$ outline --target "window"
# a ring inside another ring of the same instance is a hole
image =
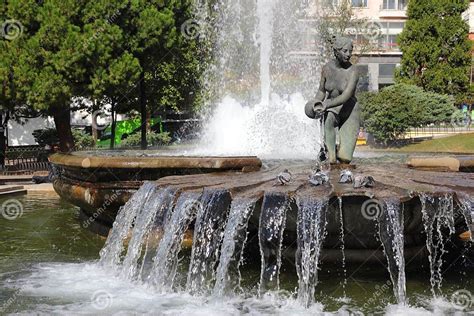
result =
[[[379,77],[382,78],[393,78],[396,66],[396,64],[380,64],[379,67]]]
[[[368,0],[351,0],[352,7],[367,7],[368,5]]]
[[[408,0],[383,0],[383,9],[388,10],[396,10],[394,9],[400,10],[404,10],[406,9]]]
[[[379,39],[379,48],[385,51],[397,51],[399,50],[397,40],[397,35],[395,34],[387,34],[389,35],[383,34]]]
[[[369,91],[369,80],[368,65],[358,65],[358,70],[360,77],[358,84],[357,91],[360,92]]]
[[[383,3],[383,9],[395,9],[396,7],[396,0],[384,0]]]

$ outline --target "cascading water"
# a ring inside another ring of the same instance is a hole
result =
[[[308,307],[314,303],[315,290],[318,280],[319,260],[322,248],[322,244],[326,233],[326,214],[328,207],[328,201],[312,200],[305,200],[300,201],[298,213],[297,226],[297,232],[298,248],[296,258],[298,278],[299,278],[298,287],[298,298],[302,305]]]
[[[315,44],[317,35],[306,17],[310,4],[306,2],[279,0],[242,0],[237,2],[228,0],[219,0],[216,5],[218,16],[213,54],[214,59],[207,73],[207,90],[215,92],[213,111],[211,115],[205,118],[205,125],[198,148],[187,153],[195,155],[256,155],[266,158],[314,158],[320,147],[318,122],[308,119],[304,113],[304,107],[307,99],[314,97],[317,88],[321,58],[308,53],[317,50]],[[202,10],[197,10],[198,18],[207,23],[209,14]]]
[[[194,227],[193,245],[190,264],[187,281],[187,290],[191,293],[207,293],[211,288],[211,283],[215,278],[215,266],[219,257],[219,250],[223,235],[223,231],[231,200],[230,192],[224,191],[218,191],[214,192],[203,192],[202,206],[199,210]]]
[[[121,261],[123,243],[134,223],[136,216],[145,205],[148,200],[149,196],[156,192],[157,186],[151,182],[146,182],[132,197],[119,211],[113,225],[113,228],[107,241],[100,253],[101,258],[100,260],[101,264],[108,266],[117,266]]]
[[[403,229],[404,225],[404,220],[403,211],[400,207],[401,203],[399,200],[385,200],[383,204],[383,211],[379,219],[379,234],[388,263],[388,268],[393,286],[394,293],[399,304],[404,304],[406,301],[406,285],[405,268],[404,245],[404,233]]]
[[[341,251],[342,255],[342,259],[343,279],[342,283],[343,291],[343,299],[346,299],[347,274],[346,264],[345,249],[345,236],[344,225],[343,206],[343,202],[342,197],[338,197],[339,210],[340,228]]]
[[[184,237],[184,235],[190,224],[195,218],[202,208],[200,201],[200,194],[191,192],[185,192],[179,197],[171,217],[164,227],[163,236],[160,241],[153,260],[153,266],[148,277],[151,282],[160,289],[164,290],[169,290],[173,287],[178,266],[178,257]]]
[[[266,194],[264,198],[262,209],[260,216],[259,229],[259,239],[261,258],[261,265],[260,286],[259,290],[261,294],[270,289],[279,289],[279,277],[281,265],[283,235],[286,223],[286,214],[289,207],[289,200],[287,196],[282,194]]]
[[[445,245],[448,238],[455,232],[454,225],[454,205],[453,196],[449,194],[442,196],[432,196],[424,193],[419,195],[422,206],[423,223],[426,235],[426,245],[429,252],[430,271],[431,275],[430,280],[432,293],[436,296],[436,290],[440,291],[443,278],[442,277],[443,256],[445,253]]]
[[[256,203],[248,200],[233,200],[228,221],[225,229],[223,242],[221,248],[221,254],[216,274],[216,281],[214,289],[214,295],[218,297],[223,296],[230,292],[231,293],[236,292],[237,287],[240,286],[240,272],[239,268],[243,260],[243,251],[246,243],[247,235],[247,229],[249,221]]]
[[[131,235],[131,239],[128,245],[126,256],[123,261],[122,272],[125,277],[133,280],[137,277],[137,273],[143,269],[139,268],[138,262],[141,256],[142,249],[144,244],[148,243],[146,238],[154,226],[160,227],[171,208],[174,201],[175,192],[171,189],[160,190],[156,188],[154,193],[150,195],[148,201],[137,215]],[[141,266],[144,266],[145,261],[143,261]]]

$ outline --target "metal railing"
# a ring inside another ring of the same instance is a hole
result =
[[[406,134],[407,136],[412,137],[421,137],[430,136],[432,137],[453,134],[457,134],[474,133],[474,125],[466,126],[444,125],[437,126],[430,126],[415,128],[410,128]]]

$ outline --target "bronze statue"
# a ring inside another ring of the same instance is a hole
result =
[[[330,61],[323,67],[321,77],[320,85],[315,100],[308,102],[305,108],[306,115],[313,119],[324,119],[324,140],[330,164],[338,161],[342,163],[351,163],[357,140],[360,124],[360,111],[355,94],[359,78],[357,67],[350,62],[353,49],[353,44],[351,39],[343,37],[337,37],[333,43],[335,59]],[[339,136],[340,140],[338,148],[336,148],[336,128],[339,128]]]

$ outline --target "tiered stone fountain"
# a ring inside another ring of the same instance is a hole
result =
[[[164,291],[171,291],[179,284],[178,258],[187,230],[192,236],[191,256],[185,282],[186,291],[192,294],[206,294],[225,295],[239,287],[239,268],[246,252],[260,254],[261,270],[259,287],[261,293],[279,287],[279,274],[283,255],[294,261],[298,275],[298,298],[307,307],[313,302],[320,260],[336,262],[380,263],[388,267],[395,295],[400,303],[405,302],[405,263],[429,262],[432,288],[436,288],[441,282],[441,271],[447,242],[464,245],[471,242],[472,217],[474,196],[474,174],[466,173],[416,170],[402,163],[380,163],[370,161],[349,166],[355,175],[371,175],[375,180],[374,186],[357,188],[350,184],[339,183],[340,169],[334,167],[326,173],[330,180],[316,187],[308,181],[308,176],[313,173],[314,161],[295,159],[274,161],[250,156],[182,155],[167,156],[147,151],[111,154],[89,153],[58,154],[50,158],[56,173],[54,188],[64,198],[81,208],[88,224],[100,222],[112,228],[101,254],[101,264],[116,269],[126,278],[148,283]],[[278,97],[270,98],[270,58],[272,50],[272,28],[281,21],[272,18],[276,11],[273,1],[259,0],[256,8],[259,16],[261,102],[254,111],[242,107],[236,112],[249,119],[240,125],[232,124],[240,118],[233,112],[228,122],[223,115],[206,130],[207,141],[219,140],[216,130],[228,136],[224,142],[245,153],[252,152],[272,157],[314,155],[321,144],[318,124],[290,113],[295,109],[303,114],[304,101],[299,108],[292,105],[283,111],[284,122],[276,120],[274,114],[283,112],[270,104]],[[292,180],[281,186],[275,178],[286,169],[292,173]],[[219,37],[221,46],[226,48],[228,39],[246,34],[227,33]],[[220,22],[234,28],[233,15],[226,12]],[[324,111],[339,105],[320,99],[318,106]],[[220,108],[235,111],[235,103],[224,102]],[[227,57],[215,70],[236,63]],[[226,148],[216,154],[228,155]],[[276,2],[283,7],[291,2]],[[329,100],[338,99],[329,92]],[[281,70],[289,67],[285,61]],[[249,147],[249,139],[256,142]]]

